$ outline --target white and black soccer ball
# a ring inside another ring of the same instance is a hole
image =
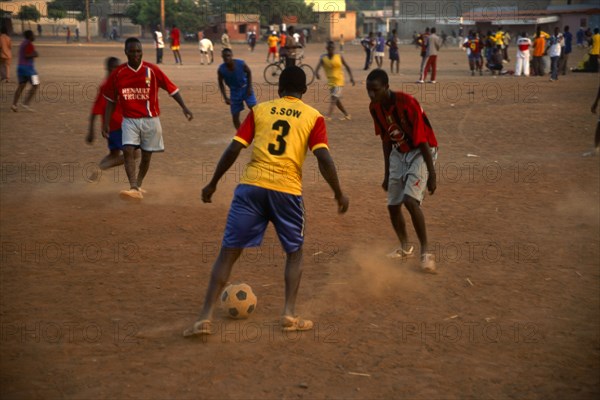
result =
[[[241,284],[230,285],[225,288],[221,296],[221,307],[228,317],[236,319],[243,319],[247,318],[255,311],[257,303],[257,298],[249,285],[243,283]]]

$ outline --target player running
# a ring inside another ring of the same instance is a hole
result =
[[[193,119],[193,115],[184,102],[179,92],[179,88],[173,84],[165,74],[155,65],[142,61],[143,52],[141,42],[136,38],[130,37],[125,42],[125,52],[128,62],[117,67],[109,77],[102,93],[108,102],[103,125],[103,136],[108,139],[109,135],[111,118],[118,102],[121,107],[124,119],[122,125],[122,138],[125,168],[131,189],[120,191],[121,198],[129,199],[142,199],[144,191],[141,187],[148,170],[153,152],[164,152],[162,129],[159,118],[158,89],[163,88],[179,104],[189,122]],[[134,150],[141,147],[142,156],[137,177]]]
[[[328,41],[326,47],[327,53],[321,56],[320,60],[315,70],[315,75],[317,79],[320,79],[319,71],[322,66],[325,70],[328,81],[328,85],[330,90],[331,99],[329,109],[325,119],[330,120],[335,106],[345,115],[339,119],[344,120],[350,120],[351,116],[346,111],[341,101],[342,89],[345,81],[342,66],[344,66],[348,72],[353,87],[355,84],[351,70],[341,55],[335,53],[335,45],[333,41]]]
[[[214,305],[228,280],[233,266],[244,248],[259,246],[269,222],[273,223],[286,254],[285,279],[285,303],[280,325],[284,331],[300,331],[313,329],[313,321],[298,317],[295,310],[295,304],[302,273],[302,258],[305,220],[302,193],[302,168],[308,148],[316,156],[321,173],[334,193],[339,213],[346,213],[349,203],[348,198],[341,191],[335,165],[329,153],[325,121],[318,111],[302,102],[301,97],[307,90],[305,74],[301,68],[295,66],[286,68],[279,77],[279,99],[259,104],[253,108],[219,161],[212,179],[202,190],[202,202],[210,202],[220,179],[235,162],[242,150],[253,143],[252,157],[235,191],[231,205],[220,252],[213,266],[204,304],[197,321],[182,333],[185,337],[211,334],[211,322]],[[274,138],[274,132],[280,133]]]
[[[436,189],[436,174],[434,168],[434,163],[437,157],[437,141],[428,119],[417,100],[409,94],[390,91],[388,74],[379,68],[368,74],[366,86],[371,103],[369,107],[374,123],[375,133],[381,137],[382,142],[385,168],[382,186],[388,194],[388,209],[392,225],[400,242],[400,247],[387,256],[391,258],[400,258],[412,256],[415,248],[408,245],[406,226],[401,210],[402,204],[408,210],[421,245],[421,266],[423,271],[435,274],[436,268],[433,254],[429,253],[425,221],[421,206],[426,188],[432,195]]]
[[[225,47],[222,51],[223,62],[218,69],[218,78],[219,88],[226,104],[230,106],[233,123],[237,130],[240,126],[240,114],[244,109],[244,101],[249,108],[254,107],[257,103],[252,86],[252,77],[251,70],[243,60],[233,58],[233,53],[231,49]],[[230,96],[228,97],[225,90],[225,84],[230,88]]]

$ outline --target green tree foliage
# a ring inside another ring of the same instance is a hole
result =
[[[305,4],[303,0],[228,0],[218,1],[196,0],[165,0],[165,24],[169,27],[175,23],[183,32],[195,32],[199,29],[203,29],[210,25],[212,16],[219,17],[226,13],[243,14],[259,14],[261,18],[260,23],[264,25],[282,23],[282,16],[297,16],[300,23],[312,23],[317,21],[317,15],[312,12],[311,6]],[[160,23],[160,0],[134,0],[124,13],[133,23],[148,27],[153,27]]]
[[[167,28],[175,24],[184,32],[195,32],[208,24],[209,8],[206,2],[191,0],[180,0],[176,2],[173,0],[165,0],[165,23]],[[160,0],[135,0],[126,10],[125,15],[130,18],[133,23],[152,28],[160,23]]]
[[[312,11],[312,6],[305,3],[304,0],[257,0],[253,1],[241,0],[224,0],[215,5],[212,10],[214,15],[218,15],[222,13],[247,14],[259,14],[261,17],[261,24],[265,25],[270,24],[278,24],[282,22],[284,16],[293,16],[297,17],[299,23],[313,23],[318,21],[318,15]]]
[[[65,18],[67,15],[67,11],[64,5],[56,2],[50,2],[52,3],[48,3],[48,11],[47,9],[48,18],[52,19],[56,22],[57,20]]]
[[[28,6],[26,5],[21,7],[18,14],[18,18],[22,21],[39,21],[41,15],[40,13],[35,6]]]

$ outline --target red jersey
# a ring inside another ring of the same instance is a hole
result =
[[[158,89],[161,88],[167,91],[171,97],[179,91],[179,90],[159,68],[155,65],[143,61],[136,71],[126,63],[117,67],[109,77],[102,93],[107,100],[113,102],[119,102],[122,108],[123,116],[127,118],[136,118],[157,117],[160,113],[158,101]]]
[[[400,152],[405,153],[417,148],[422,143],[428,143],[430,147],[437,147],[438,145],[434,132],[428,119],[417,100],[410,95],[402,92],[391,92],[392,101],[392,105],[388,110],[384,109],[380,103],[371,102],[369,108],[374,122],[375,130],[375,134],[380,136],[383,141],[393,141],[395,146]],[[390,132],[396,129],[400,130],[400,135],[393,139],[390,136]]]
[[[102,94],[107,84],[108,80],[105,80],[101,85],[96,99],[92,108],[92,115],[102,115],[102,121],[104,121],[104,117],[107,101]],[[114,111],[111,117],[109,127],[109,131],[112,132],[121,129],[123,118],[121,107],[119,103],[117,103]]]
[[[173,28],[170,34],[172,46],[180,46],[180,30],[177,28]]]
[[[471,50],[471,55],[477,55],[481,54],[482,44],[479,38],[470,38],[464,46],[465,47]]]

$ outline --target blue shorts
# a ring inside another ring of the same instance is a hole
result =
[[[19,65],[17,69],[18,80],[19,84],[30,83],[33,85],[39,85],[40,81],[39,82],[39,77],[34,67],[25,65]]]
[[[123,130],[120,129],[112,131],[109,134],[108,142],[108,146],[109,150],[121,150],[123,149],[122,140],[122,131]]]
[[[248,97],[246,88],[242,88],[240,89],[230,89],[230,102],[231,100],[230,109],[232,114],[237,114],[244,110],[244,101],[249,108],[254,107],[257,103],[257,101],[253,91],[252,90]]]
[[[258,247],[261,243],[269,221],[273,223],[280,241],[286,253],[291,253],[300,249],[304,240],[304,209],[302,196],[289,194],[251,185],[241,184],[236,187],[227,220],[222,246],[224,248],[237,248]]]

